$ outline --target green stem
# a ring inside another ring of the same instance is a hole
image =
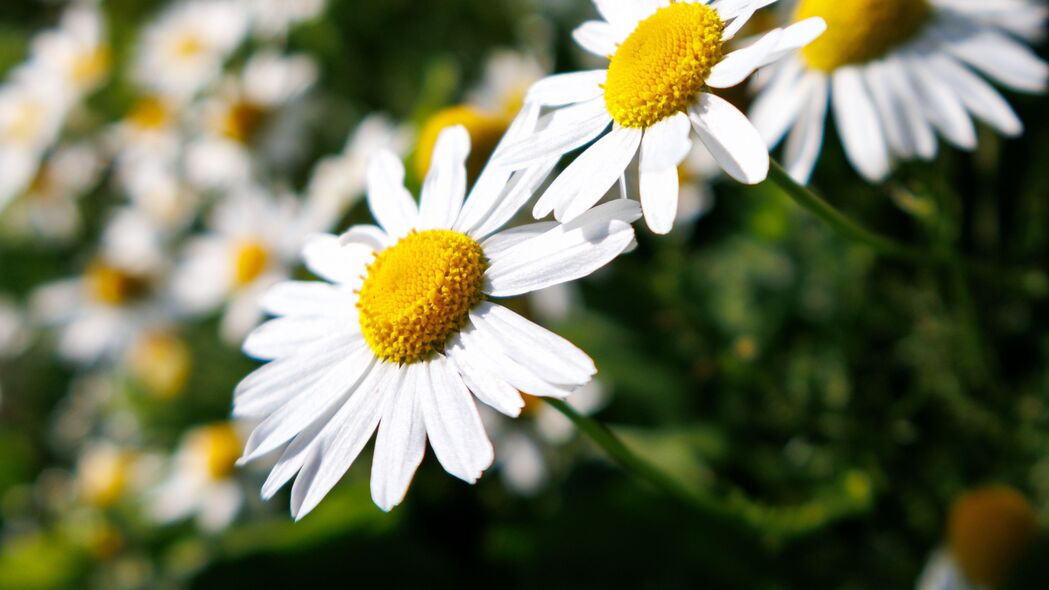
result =
[[[931,251],[902,244],[865,228],[842,213],[817,194],[793,180],[778,162],[771,160],[769,179],[777,185],[796,203],[820,219],[837,232],[850,240],[864,244],[883,256],[917,265],[931,266],[950,270],[957,268],[968,276],[1007,287],[1039,297],[1049,295],[1049,286],[1044,273],[1035,272],[1019,273],[1001,269],[989,264],[965,259],[949,251]]]
[[[857,471],[849,472],[840,484],[836,486],[834,497],[827,497],[792,507],[771,507],[757,503],[740,492],[732,492],[722,498],[690,488],[630,449],[609,429],[598,421],[581,414],[562,400],[543,398],[548,403],[571,421],[615,462],[625,470],[646,481],[665,494],[692,508],[715,523],[722,525],[728,530],[737,530],[742,523],[747,538],[752,538],[773,546],[823,527],[838,519],[869,509],[872,498],[869,477]]]

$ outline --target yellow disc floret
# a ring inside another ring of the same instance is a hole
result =
[[[197,464],[204,468],[206,475],[215,480],[222,479],[230,475],[234,470],[236,462],[241,453],[242,441],[236,430],[230,423],[220,423],[198,428],[189,434],[186,443],[189,451]]]
[[[881,57],[894,48],[910,40],[923,29],[933,11],[928,0],[802,0],[797,9],[796,20],[817,16],[822,17],[828,23],[826,32],[802,50],[801,54],[809,66],[818,70],[829,72],[846,65],[864,63]]]
[[[972,490],[958,498],[951,509],[948,526],[948,541],[951,553],[968,580],[980,586],[995,587],[1005,580],[1014,564],[1036,536],[1038,528],[1035,512],[1024,496],[1010,488],[999,486]]]
[[[243,144],[250,144],[264,125],[269,114],[268,110],[263,106],[250,101],[240,101],[230,104],[220,122],[221,133],[230,139]]]
[[[85,275],[85,279],[89,295],[95,301],[106,305],[115,306],[125,305],[141,297],[148,289],[148,284],[145,278],[97,260],[88,266]]]
[[[269,254],[266,248],[258,242],[251,240],[246,240],[237,244],[234,249],[233,279],[235,286],[240,287],[248,285],[264,272],[269,262]]]
[[[358,301],[361,329],[367,342],[378,357],[390,363],[408,364],[423,360],[442,350],[448,339],[465,324],[470,309],[482,300],[483,275],[487,265],[482,248],[475,240],[461,233],[449,230],[430,230],[410,233],[395,245],[379,253],[368,268]]]
[[[661,9],[640,23],[611,58],[604,91],[607,110],[615,121],[625,127],[646,128],[686,108],[699,94],[714,65],[723,57],[723,36],[724,24],[716,11],[702,4],[675,3]]]

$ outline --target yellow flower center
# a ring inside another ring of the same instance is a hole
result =
[[[152,97],[148,97],[140,100],[133,105],[127,117],[131,124],[140,129],[149,130],[157,130],[167,126],[171,119],[171,114],[167,106],[159,99]]]
[[[265,269],[269,260],[269,253],[263,245],[255,241],[248,240],[240,243],[234,248],[234,263],[233,270],[235,286],[240,287],[246,286],[256,279]]]
[[[467,161],[468,176],[471,180],[477,178],[509,125],[510,119],[504,116],[491,115],[471,106],[461,105],[442,109],[430,117],[424,124],[420,132],[413,160],[415,171],[419,179],[424,178],[429,169],[435,145],[442,130],[450,126],[461,125],[467,130],[471,138],[471,152]]]
[[[183,59],[191,59],[204,52],[206,47],[202,40],[194,34],[188,34],[174,42],[174,52],[177,57]]]
[[[475,240],[461,233],[449,230],[429,230],[409,234],[395,245],[379,253],[368,267],[357,305],[360,313],[360,323],[364,337],[376,355],[386,361],[399,364],[414,363],[442,350],[448,339],[465,324],[470,309],[482,300],[483,276],[487,266],[482,248]]]
[[[82,86],[90,86],[99,81],[108,72],[111,61],[111,51],[107,45],[101,45],[94,50],[80,56],[73,62],[70,74],[74,82]]]
[[[134,455],[128,452],[110,448],[99,448],[90,451],[82,458],[78,467],[77,484],[81,498],[90,505],[104,508],[111,506],[123,496],[129,484],[131,468],[134,462]]]
[[[124,305],[143,295],[148,288],[148,284],[144,277],[137,276],[101,262],[95,262],[88,266],[85,276],[90,295],[97,301],[108,305],[117,306]]]
[[[269,112],[265,107],[249,101],[240,101],[230,106],[221,122],[221,132],[232,140],[249,145],[263,125]]]
[[[172,399],[183,390],[190,373],[191,363],[191,356],[189,348],[184,341],[173,334],[161,331],[156,331],[146,336],[139,345],[132,351],[129,362],[131,374],[156,398],[164,400]]]
[[[829,72],[846,65],[864,63],[881,57],[894,48],[908,41],[920,32],[933,13],[928,0],[801,0],[796,12],[796,20],[817,16],[824,18],[827,24],[827,31],[813,42],[802,49],[801,54],[810,67],[822,71]]]
[[[971,491],[960,497],[952,506],[948,526],[948,543],[953,556],[968,580],[980,586],[996,587],[1006,579],[1013,565],[1037,535],[1038,527],[1035,512],[1023,495],[1007,487],[989,487]]]
[[[206,469],[208,476],[216,480],[224,478],[231,474],[235,468],[235,464],[241,453],[242,441],[234,427],[230,424],[216,424],[200,428],[190,434],[187,444],[191,453]]]
[[[44,106],[33,102],[23,101],[14,106],[14,115],[9,122],[6,129],[0,129],[4,136],[11,138],[18,143],[30,143],[36,140],[45,119]]]
[[[615,121],[625,127],[646,128],[684,109],[700,93],[713,67],[723,56],[722,36],[724,25],[716,11],[702,4],[675,3],[661,9],[640,23],[611,58],[604,91],[607,110]]]

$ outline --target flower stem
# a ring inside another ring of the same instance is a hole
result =
[[[817,194],[795,181],[777,161],[771,160],[769,179],[783,190],[792,200],[824,222],[841,235],[853,241],[867,245],[882,256],[922,266],[931,266],[949,270],[959,269],[967,276],[1003,286],[1038,297],[1049,295],[1049,280],[1042,271],[1018,272],[1002,269],[990,264],[965,259],[951,251],[935,250],[931,251],[899,243],[885,236],[867,229],[845,215]]]
[[[788,540],[822,528],[839,519],[868,509],[872,500],[870,481],[866,474],[851,470],[835,487],[832,494],[792,507],[774,507],[763,505],[745,496],[742,492],[734,491],[721,497],[687,486],[632,450],[611,430],[596,420],[581,414],[561,399],[544,398],[546,402],[564,415],[621,467],[647,482],[665,494],[694,509],[714,525],[742,535],[742,541],[769,548],[777,546]]]

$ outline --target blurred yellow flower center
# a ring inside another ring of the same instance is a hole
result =
[[[234,262],[233,269],[235,286],[242,287],[254,281],[265,269],[269,260],[269,253],[263,245],[255,241],[248,240],[240,243],[234,248]]]
[[[124,305],[144,294],[147,288],[147,283],[145,279],[99,261],[88,266],[85,276],[89,293],[97,302],[115,306]]]
[[[134,104],[128,115],[128,120],[136,127],[141,129],[152,130],[160,129],[166,126],[171,119],[171,113],[164,103],[159,99],[152,97],[147,97]]]
[[[234,470],[236,462],[241,453],[242,441],[233,426],[229,424],[217,424],[198,429],[189,435],[188,448],[194,459],[206,468],[207,475],[213,479],[221,479],[230,475]]]
[[[482,300],[483,276],[487,266],[482,248],[475,240],[461,233],[448,230],[430,230],[410,233],[395,245],[381,252],[368,267],[357,305],[364,337],[377,356],[386,361],[399,364],[409,364],[422,360],[443,349],[448,339],[465,324],[470,309]]]
[[[722,36],[724,25],[716,11],[702,4],[675,3],[661,9],[640,23],[611,58],[604,91],[607,110],[615,121],[625,127],[646,128],[686,108],[699,94],[713,67],[723,56]]]
[[[1037,535],[1038,527],[1035,512],[1023,495],[1007,487],[989,487],[968,492],[959,498],[952,507],[948,525],[948,543],[953,556],[968,580],[979,586],[996,587],[1007,578],[1012,567]]]
[[[827,31],[813,42],[801,50],[801,54],[810,67],[822,71],[829,72],[846,65],[863,63],[879,58],[898,46],[910,40],[923,29],[933,12],[928,0],[801,0],[796,12],[796,20],[817,16],[824,18],[827,24]]]
[[[262,106],[249,101],[242,101],[231,104],[221,122],[221,132],[226,136],[235,141],[246,144],[250,143],[261,128],[268,114],[268,110]]]
[[[74,82],[83,85],[91,85],[98,81],[108,72],[111,60],[111,53],[109,47],[105,45],[101,45],[93,51],[83,54],[74,60],[70,74]]]
[[[205,44],[196,35],[188,34],[175,42],[174,48],[175,55],[180,58],[186,59],[190,59],[205,51]]]
[[[9,120],[4,128],[0,128],[2,135],[12,139],[18,143],[29,143],[35,141],[45,119],[45,114],[43,106],[29,101],[23,101],[14,106],[14,116]]]
[[[171,399],[181,392],[190,374],[191,358],[189,347],[179,338],[167,332],[157,331],[147,335],[132,352],[129,361],[130,369],[135,378],[153,395],[160,399]]]
[[[89,504],[104,508],[112,505],[122,497],[126,490],[130,479],[130,469],[135,458],[131,453],[112,448],[97,448],[87,452],[81,459],[77,471],[77,485],[82,499]]]
[[[509,117],[489,114],[469,105],[460,105],[442,109],[430,117],[423,126],[420,132],[413,160],[415,171],[419,179],[424,178],[429,169],[435,145],[441,131],[450,126],[461,125],[468,131],[472,144],[467,163],[468,174],[471,179],[477,178],[510,123]]]

